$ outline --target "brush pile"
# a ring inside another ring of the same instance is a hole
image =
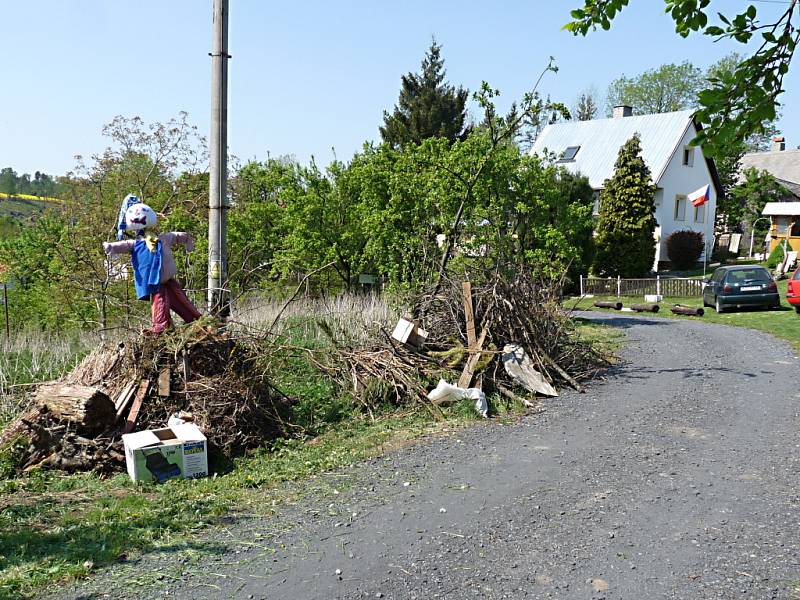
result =
[[[381,400],[399,404],[409,401],[428,402],[427,393],[440,377],[462,388],[480,387],[488,394],[497,393],[530,406],[533,394],[556,395],[555,388],[568,386],[582,392],[582,382],[595,376],[610,365],[610,359],[577,335],[574,322],[561,305],[561,282],[543,282],[526,270],[518,270],[512,277],[494,274],[475,284],[445,279],[435,294],[429,292],[420,296],[416,318],[407,317],[428,334],[423,346],[413,343],[400,343],[383,330],[375,343],[368,348],[338,345],[338,354],[343,365],[340,369],[340,380],[368,410]]]
[[[207,436],[210,450],[228,457],[239,455],[287,433],[286,418],[292,402],[270,385],[261,363],[260,351],[251,341],[233,338],[205,319],[159,336],[136,336],[113,347],[100,347],[90,353],[64,380],[41,386],[34,397],[33,407],[0,435],[0,444],[22,435],[30,441],[23,467],[28,469],[41,465],[69,471],[92,470],[107,472],[125,469],[121,435],[126,432],[165,427],[170,417],[178,412],[185,421],[194,421]]]

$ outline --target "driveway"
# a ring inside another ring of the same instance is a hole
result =
[[[545,403],[546,411],[506,425],[492,422],[431,439],[343,471],[322,476],[312,484],[318,492],[267,519],[236,521],[215,539],[227,549],[203,557],[179,576],[139,590],[122,583],[132,573],[143,573],[175,558],[168,553],[145,555],[138,564],[121,566],[59,596],[71,598],[250,598],[289,599],[375,598],[418,599],[510,598],[609,599],[800,598],[800,416],[799,362],[789,346],[764,334],[691,320],[670,320],[637,316],[595,315],[597,319],[623,329],[627,338],[622,365],[583,394],[569,392]]]

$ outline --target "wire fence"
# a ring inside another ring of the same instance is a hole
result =
[[[580,276],[580,287],[581,295],[614,296],[618,297],[629,296],[659,295],[669,297],[700,297],[705,283],[703,279],[685,278],[641,278],[636,279],[616,278],[598,278]]]

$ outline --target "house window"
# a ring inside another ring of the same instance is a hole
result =
[[[600,213],[600,193],[596,190],[593,194],[593,207],[592,216],[598,217]]]
[[[685,217],[687,198],[685,195],[677,195],[675,198],[675,202],[674,221],[684,221]]]
[[[704,223],[705,217],[705,204],[698,206],[694,207],[694,223]]]
[[[695,148],[686,146],[688,147],[684,147],[683,152],[682,164],[685,166],[693,167]]]
[[[580,146],[571,146],[566,148],[561,157],[557,162],[569,162],[574,160],[576,155],[580,149]]]
[[[787,234],[790,223],[790,217],[786,216],[779,216],[775,217],[774,216],[776,229],[776,234],[779,236],[786,236]]]

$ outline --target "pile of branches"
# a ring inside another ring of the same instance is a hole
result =
[[[440,378],[463,387],[478,386],[488,394],[497,393],[531,406],[532,392],[524,388],[504,367],[503,356],[511,344],[521,347],[544,380],[556,388],[570,387],[583,392],[583,383],[609,367],[611,358],[577,335],[574,321],[561,304],[563,280],[544,281],[523,267],[508,273],[493,272],[465,283],[464,279],[444,278],[440,284],[425,291],[416,301],[416,310],[407,317],[428,333],[423,347],[398,342],[383,328],[375,337],[375,342],[367,347],[337,346],[339,379],[367,409],[374,405],[376,382],[380,382],[385,393],[378,398],[400,405],[418,401],[428,404],[427,394]],[[466,310],[466,294],[470,295],[471,311]]]
[[[134,336],[114,346],[101,346],[89,354],[74,370],[61,380],[41,387],[34,398],[32,407],[6,429],[0,437],[0,445],[23,436],[30,442],[21,463],[28,469],[40,465],[69,471],[88,470],[107,472],[124,469],[125,463],[121,435],[127,432],[166,427],[171,416],[178,415],[184,420],[196,423],[207,437],[210,451],[228,457],[237,456],[270,440],[289,435],[291,428],[287,423],[292,401],[271,385],[264,366],[262,346],[252,339],[235,337],[220,330],[217,324],[204,320],[157,336]],[[72,400],[69,393],[83,400]]]

